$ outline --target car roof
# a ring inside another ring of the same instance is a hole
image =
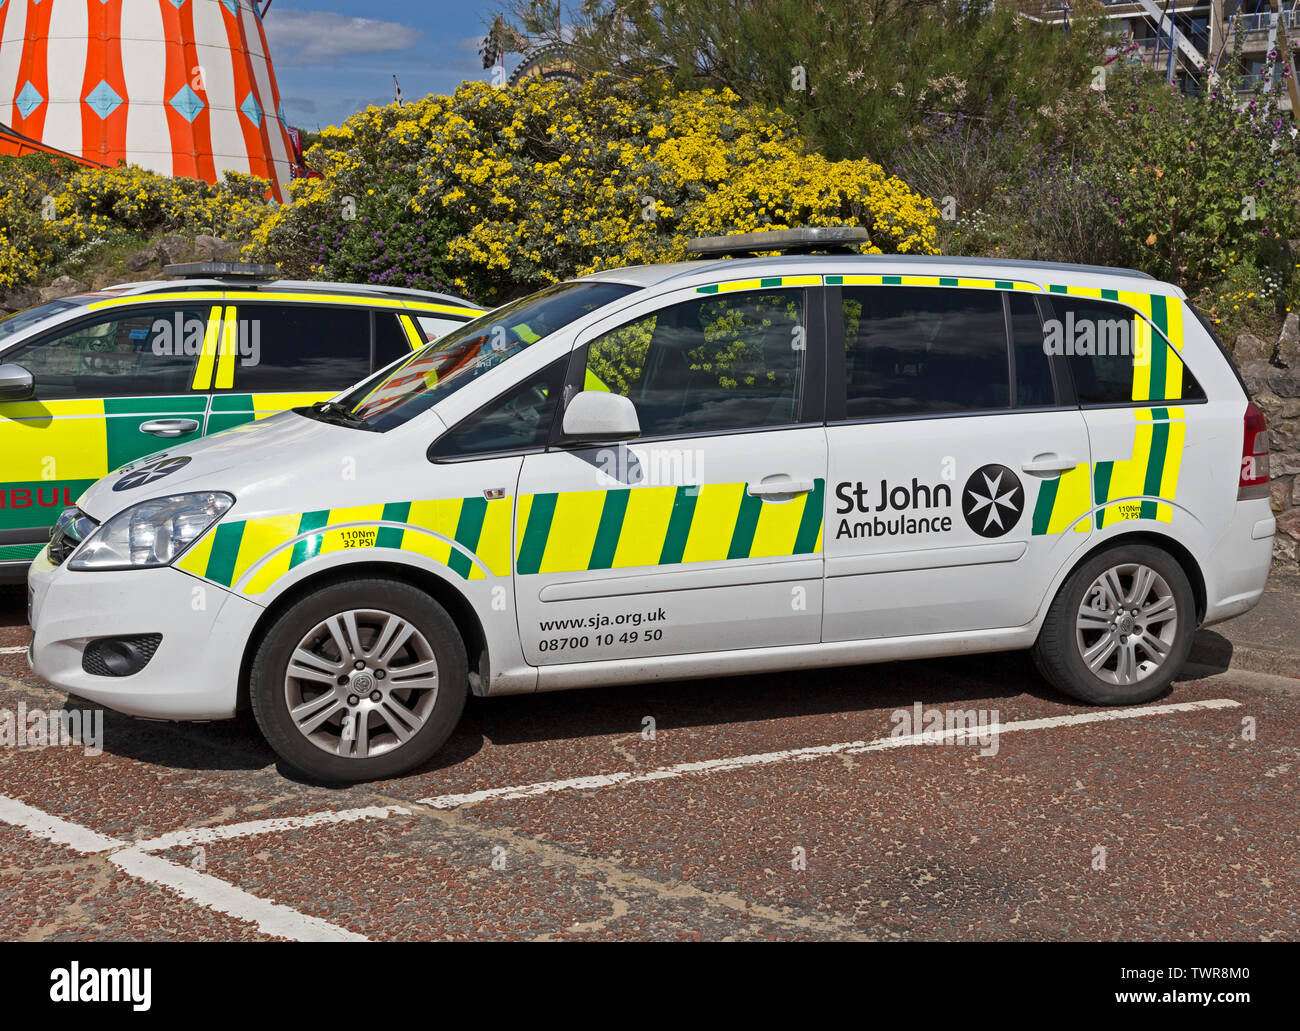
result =
[[[989,278],[1015,277],[1042,283],[1061,283],[1099,286],[1106,282],[1116,283],[1126,289],[1183,296],[1178,288],[1133,269],[1056,262],[948,256],[831,254],[703,259],[605,270],[581,278],[585,280],[615,282],[642,287],[657,286],[678,279],[683,280],[713,276],[760,276],[764,272],[784,275],[806,273],[836,274],[853,270],[861,272],[969,276],[985,271],[993,274]]]
[[[106,287],[96,295],[79,295],[99,299],[129,296],[158,292],[209,291],[291,291],[297,293],[316,293],[354,295],[361,301],[368,298],[393,299],[406,299],[486,310],[475,302],[449,294],[383,285],[277,279],[207,278],[188,278],[125,283]]]

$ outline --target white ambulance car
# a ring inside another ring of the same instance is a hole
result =
[[[696,261],[609,271],[556,285],[482,316],[331,400],[246,424],[126,466],[92,486],[62,518],[29,572],[32,669],[57,687],[128,714],[178,720],[221,720],[249,701],[269,742],[291,767],[338,783],[397,775],[427,761],[453,732],[468,694],[494,695],[1030,648],[1048,682],[1089,704],[1140,703],[1164,693],[1186,656],[1194,629],[1247,611],[1264,591],[1275,527],[1268,499],[1267,429],[1220,344],[1179,289],[1132,271],[1028,262],[796,253],[860,240],[861,230],[799,230],[696,242]]]

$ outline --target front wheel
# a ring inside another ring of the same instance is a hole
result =
[[[1055,687],[1089,704],[1130,704],[1148,701],[1164,693],[1187,658],[1195,628],[1195,603],[1188,579],[1180,564],[1166,552],[1152,546],[1133,544],[1112,548],[1088,559],[1064,583],[1052,604],[1032,653],[1039,671]]]
[[[453,621],[437,602],[411,585],[395,580],[369,579],[329,585],[296,602],[273,623],[254,656],[250,680],[251,703],[260,728],[276,753],[292,767],[322,782],[347,783],[397,776],[425,762],[444,744],[459,720],[468,693],[467,660],[464,645]]]

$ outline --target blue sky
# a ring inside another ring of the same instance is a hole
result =
[[[411,100],[433,92],[450,92],[465,78],[487,79],[477,49],[492,18],[502,5],[498,0],[326,0],[274,0],[264,23],[289,123],[309,130],[338,122],[366,105],[392,102],[392,75],[397,74],[405,99]],[[507,59],[507,69],[520,59],[515,54]]]

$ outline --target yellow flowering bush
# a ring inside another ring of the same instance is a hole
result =
[[[52,277],[65,261],[75,262],[99,247],[147,243],[150,238],[163,233],[210,234],[234,240],[247,239],[271,211],[266,199],[269,184],[254,176],[230,173],[216,186],[195,179],[166,177],[135,166],[91,168],[41,155],[0,158],[0,287],[6,288]]]
[[[121,166],[111,169],[77,168],[53,193],[55,217],[48,228],[55,238],[67,246],[76,246],[92,239],[116,236],[146,236],[162,232],[207,233],[229,239],[247,239],[268,214],[267,193],[270,184],[257,177],[229,171],[217,186],[196,179],[164,176],[136,166]]]
[[[22,161],[18,159],[0,158],[0,289],[6,289],[33,281],[51,258],[51,246],[43,231],[42,202],[52,180],[50,163],[46,161]]]
[[[456,289],[496,300],[554,281],[609,267],[680,259],[693,236],[805,225],[854,224],[868,228],[870,253],[935,253],[938,213],[931,203],[871,161],[830,161],[809,150],[788,116],[740,102],[729,90],[672,94],[659,84],[594,77],[580,85],[534,80],[510,89],[467,82],[451,96],[432,96],[404,106],[372,107],[324,133],[307,158],[326,178],[295,185],[292,200],[254,234],[257,256],[287,264],[307,262],[318,275],[376,280],[377,268],[358,266],[348,255],[383,248],[408,281],[425,266],[445,264]],[[423,246],[410,247],[413,223],[425,227]],[[407,235],[395,245],[386,238],[398,227]]]

